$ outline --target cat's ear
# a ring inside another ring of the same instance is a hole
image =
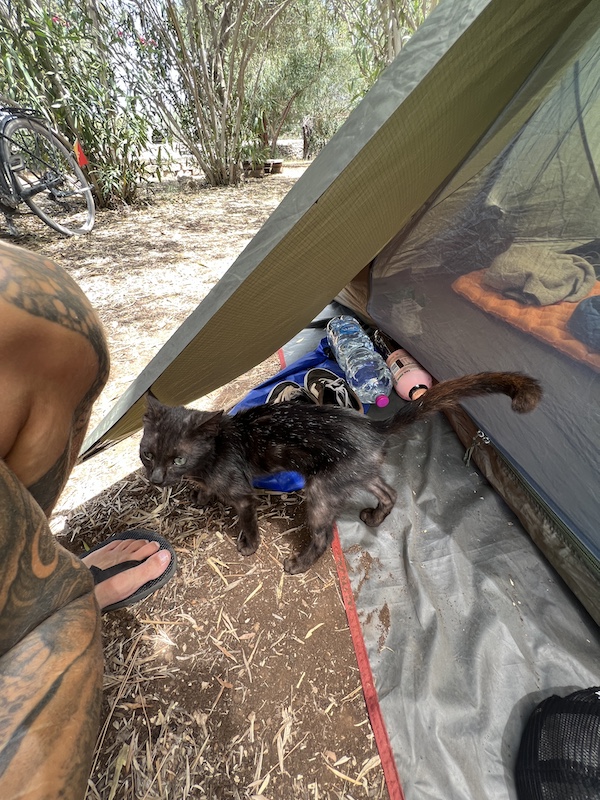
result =
[[[163,406],[150,389],[145,395],[146,405],[146,411],[144,415],[144,419],[149,421],[157,418],[158,417]]]
[[[194,425],[196,432],[208,436],[215,436],[218,432],[224,411],[219,409],[218,411],[211,413],[203,414],[201,418],[196,419]]]

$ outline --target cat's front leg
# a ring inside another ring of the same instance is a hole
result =
[[[317,531],[311,531],[311,540],[308,546],[301,552],[284,560],[284,570],[289,574],[293,575],[305,572],[321,557],[333,540],[333,528],[324,527]]]
[[[307,521],[311,539],[307,547],[299,553],[286,559],[283,564],[286,572],[293,575],[307,571],[324,553],[333,540],[333,527],[335,518],[343,504],[343,495],[338,494],[337,499],[332,487],[319,478],[314,477],[307,483],[305,491],[307,514]]]
[[[206,484],[195,482],[192,486],[191,496],[193,505],[200,508],[205,506],[211,502],[214,498],[214,493],[207,488]]]
[[[251,495],[245,495],[231,500],[239,519],[239,532],[237,542],[237,548],[240,553],[245,556],[253,554],[259,546],[260,538],[256,512],[256,503],[255,498]]]

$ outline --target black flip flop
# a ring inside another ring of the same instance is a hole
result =
[[[133,539],[144,539],[157,542],[160,550],[168,550],[171,555],[171,560],[164,573],[155,579],[147,582],[131,595],[123,600],[103,608],[101,613],[104,613],[126,607],[134,604],[145,598],[167,583],[176,571],[177,560],[175,551],[169,542],[164,537],[150,530],[134,529],[115,535],[100,543],[84,553],[80,554],[80,559],[98,550],[115,541]],[[131,560],[103,569],[93,566],[89,567],[95,584],[96,585],[126,570],[140,565],[145,559],[140,560]]]

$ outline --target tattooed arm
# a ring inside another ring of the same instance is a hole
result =
[[[2,413],[0,428],[0,456],[28,488],[48,516],[53,508],[75,462],[86,431],[93,403],[107,380],[109,365],[108,351],[100,322],[85,295],[67,273],[52,262],[36,254],[0,242],[0,409]]]

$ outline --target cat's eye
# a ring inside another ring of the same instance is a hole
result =
[[[153,459],[153,455],[152,453],[148,451],[144,451],[142,454],[142,456],[145,460],[150,461]]]
[[[185,457],[178,456],[173,459],[173,462],[175,465],[180,467],[185,465],[186,461]]]

